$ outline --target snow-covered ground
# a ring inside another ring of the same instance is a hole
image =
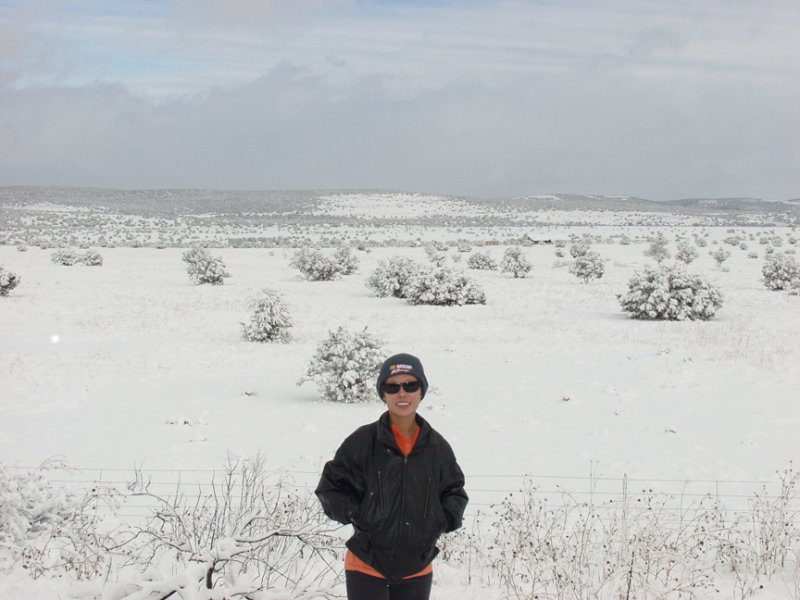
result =
[[[704,273],[722,289],[726,303],[710,322],[646,322],[630,320],[621,312],[616,298],[635,269],[654,262],[643,255],[644,244],[597,244],[593,248],[608,260],[604,278],[584,286],[546,244],[523,249],[534,267],[526,279],[514,279],[499,272],[469,271],[487,292],[488,304],[458,307],[411,306],[402,300],[373,297],[363,282],[379,260],[402,253],[425,261],[423,248],[381,248],[359,253],[360,272],[331,282],[305,282],[289,264],[291,249],[215,249],[233,276],[218,287],[191,285],[179,249],[121,248],[100,250],[105,262],[101,267],[55,265],[48,250],[0,247],[0,264],[21,276],[22,284],[0,303],[0,461],[10,467],[33,467],[55,456],[83,469],[215,469],[230,456],[265,455],[271,468],[290,471],[310,481],[348,432],[380,415],[382,404],[340,405],[320,401],[313,382],[297,386],[317,344],[334,328],[367,329],[382,340],[387,354],[405,351],[421,357],[432,386],[420,412],[452,442],[477,505],[498,499],[525,475],[584,487],[589,477],[622,481],[623,477],[669,486],[668,480],[714,481],[725,490],[726,482],[775,481],[775,472],[798,457],[797,434],[800,421],[800,297],[768,291],[760,281],[764,247],[750,241],[757,260],[735,246],[722,271],[704,249],[689,271]],[[284,295],[295,322],[289,344],[259,344],[242,341],[240,323],[248,319],[247,300],[265,287]],[[442,567],[433,598],[486,598],[486,591],[465,589],[459,576]],[[18,573],[0,580],[13,597],[46,597],[22,577]],[[627,233],[633,240],[654,230],[631,227]],[[709,229],[712,241],[726,237],[725,229]],[[488,249],[499,260],[503,247]],[[770,229],[785,237],[788,230]]]

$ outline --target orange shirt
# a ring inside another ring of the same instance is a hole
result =
[[[345,555],[345,570],[356,571],[375,577],[383,579],[385,577],[371,566],[359,558],[348,549]],[[395,424],[391,424],[391,428],[395,440],[402,453],[406,456],[410,454],[417,440],[420,430],[418,426],[412,438],[405,438]],[[407,579],[426,575],[432,572],[432,564],[430,564],[419,572],[404,578]]]

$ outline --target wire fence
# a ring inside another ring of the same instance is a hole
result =
[[[657,501],[662,515],[680,520],[683,514],[702,503],[713,502],[728,513],[751,513],[757,494],[759,502],[770,502],[788,498],[792,507],[793,523],[800,524],[800,501],[782,480],[681,479],[579,476],[492,474],[467,474],[466,489],[471,498],[464,519],[492,512],[494,507],[505,500],[513,502],[523,496],[532,496],[549,501],[591,506],[596,510],[612,512],[626,505]],[[136,483],[146,483],[149,492],[169,502],[184,498],[210,496],[223,483],[230,472],[224,469],[160,469],[78,468],[57,466],[53,468],[43,468],[50,483],[77,490],[110,489],[115,491],[123,501],[115,515],[119,517],[134,520],[148,518],[152,513],[154,502],[151,497],[135,494]],[[268,472],[267,477],[279,484],[312,494],[319,479],[319,471],[282,469]],[[4,466],[8,470],[23,472],[41,471],[43,467]]]

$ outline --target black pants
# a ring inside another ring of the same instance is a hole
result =
[[[375,577],[356,571],[347,571],[346,572],[346,587],[348,600],[429,600],[432,583],[432,574],[402,580],[395,583],[390,583],[384,579]]]

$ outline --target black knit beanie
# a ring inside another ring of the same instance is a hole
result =
[[[379,397],[382,397],[382,387],[389,377],[398,374],[406,374],[413,375],[421,384],[423,398],[428,388],[428,383],[421,363],[419,359],[413,355],[401,353],[392,356],[385,360],[380,370],[376,386]]]

